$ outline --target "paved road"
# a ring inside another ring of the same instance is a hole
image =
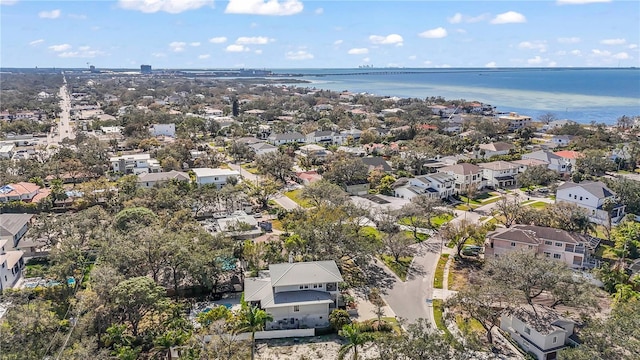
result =
[[[60,119],[56,127],[54,127],[47,137],[47,141],[48,145],[57,145],[65,138],[74,139],[75,137],[74,129],[71,125],[71,118],[70,114],[71,106],[71,101],[70,96],[67,90],[66,79],[65,77],[64,83],[59,92],[61,112],[59,115]]]

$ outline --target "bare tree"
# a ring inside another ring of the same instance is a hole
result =
[[[499,221],[505,225],[508,229],[519,217],[522,207],[519,197],[516,194],[511,201],[508,196],[504,196],[494,205],[501,216],[497,218]]]

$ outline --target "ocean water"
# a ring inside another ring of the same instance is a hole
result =
[[[597,69],[398,69],[298,69],[274,70],[274,73],[302,74],[299,79],[310,81],[309,87],[339,91],[346,90],[358,93],[366,92],[374,95],[420,98],[439,96],[449,99],[464,99],[468,101],[478,101],[496,106],[498,111],[513,111],[536,118],[545,113],[552,113],[562,119],[569,119],[583,123],[598,122],[613,124],[622,115],[633,116],[640,115],[640,69],[625,68]]]

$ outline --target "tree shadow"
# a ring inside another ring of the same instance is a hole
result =
[[[362,286],[353,290],[360,293],[367,296],[371,288],[376,288],[380,289],[381,293],[386,294],[388,290],[392,288],[398,279],[390,274],[382,267],[386,266],[380,261],[376,259],[372,262],[370,262],[362,266],[363,273],[366,274],[365,284]]]

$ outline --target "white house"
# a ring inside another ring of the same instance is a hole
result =
[[[571,172],[571,162],[565,159],[560,156],[548,151],[541,150],[535,152],[524,154],[522,156],[522,160],[527,160],[532,159],[537,160],[544,161],[549,169],[556,171],[560,173],[567,173]]]
[[[576,344],[570,337],[573,335],[574,331],[575,322],[561,316],[553,309],[537,305],[523,305],[523,306],[502,315],[500,319],[500,328],[510,334],[511,338],[516,341],[522,349],[535,355],[538,360],[555,360],[559,351],[571,345]]]
[[[176,131],[175,124],[171,123],[169,124],[152,124],[149,129],[151,133],[151,135],[156,137],[159,136],[165,136],[175,138],[176,134]]]
[[[337,266],[334,261],[319,261],[315,262],[307,262],[272,264],[269,267],[269,272],[261,277],[245,278],[245,301],[266,311],[273,317],[273,321],[266,323],[265,330],[276,330],[306,328],[319,328],[329,326],[329,313],[338,306],[338,300],[339,292],[338,285],[343,279]]]
[[[484,187],[483,172],[479,166],[468,163],[460,163],[458,164],[444,167],[437,169],[437,171],[451,175],[455,177],[455,186],[456,192],[464,192],[468,186],[473,186],[480,190]]]
[[[5,246],[8,240],[0,240],[0,291],[3,291],[14,287],[22,277],[22,271],[24,267],[23,251],[5,251]]]
[[[27,231],[32,221],[34,215],[25,213],[21,214],[6,213],[4,214],[0,214],[0,241],[6,240],[6,248],[10,250],[14,249]]]
[[[394,196],[410,200],[414,197],[420,195],[425,195],[430,198],[445,199],[455,194],[455,176],[445,173],[436,173],[434,174],[421,175],[408,179],[407,184],[394,188]]]
[[[293,132],[289,133],[277,134],[272,134],[267,137],[267,141],[273,145],[281,145],[293,143],[304,143],[306,140],[305,136],[297,132]]]
[[[567,135],[556,135],[551,139],[552,143],[558,146],[568,146],[571,142],[574,137],[575,136]]]
[[[278,147],[274,146],[270,144],[261,142],[259,142],[252,144],[248,145],[255,153],[256,156],[258,156],[278,151]]]
[[[235,177],[239,179],[241,174],[237,171],[227,169],[217,168],[194,168],[192,170],[196,177],[196,182],[198,185],[215,184],[219,188],[225,185],[230,177]]]
[[[499,116],[498,119],[499,122],[507,125],[508,131],[514,131],[526,127],[530,126],[532,123],[532,117],[520,115],[514,112],[512,112],[507,115]]]
[[[516,148],[511,144],[503,142],[494,142],[487,144],[481,144],[477,147],[480,149],[476,152],[476,158],[490,158],[493,156],[508,155],[511,150]]]
[[[343,144],[345,138],[342,134],[331,131],[316,131],[310,133],[306,135],[306,141],[309,143],[322,143],[339,144]]]
[[[6,159],[10,159],[13,157],[14,153],[15,145],[11,144],[7,145],[4,145],[0,146],[0,158]]]
[[[501,161],[493,161],[495,162],[481,163],[478,165],[482,168],[483,176],[486,180],[486,186],[494,188],[502,188],[516,186],[516,175],[518,174],[520,166],[511,162]]]
[[[610,214],[612,223],[617,223],[625,216],[625,206],[617,202],[615,193],[611,190],[602,182],[583,182],[579,183],[567,182],[558,187],[556,194],[556,202],[566,202],[575,204],[579,207],[585,209],[590,217],[591,221],[598,224],[607,224],[609,215],[605,209],[610,202],[612,208]]]
[[[131,154],[129,155],[124,155],[110,158],[111,167],[114,172],[119,172],[125,174],[133,174],[137,175],[145,172],[150,173],[160,172],[161,168],[159,162],[155,159],[151,159],[150,154]]]
[[[138,179],[137,181],[138,185],[144,188],[151,188],[158,184],[166,183],[173,180],[178,181],[190,182],[190,178],[188,174],[183,172],[173,170],[168,172],[146,173],[138,174]]]

